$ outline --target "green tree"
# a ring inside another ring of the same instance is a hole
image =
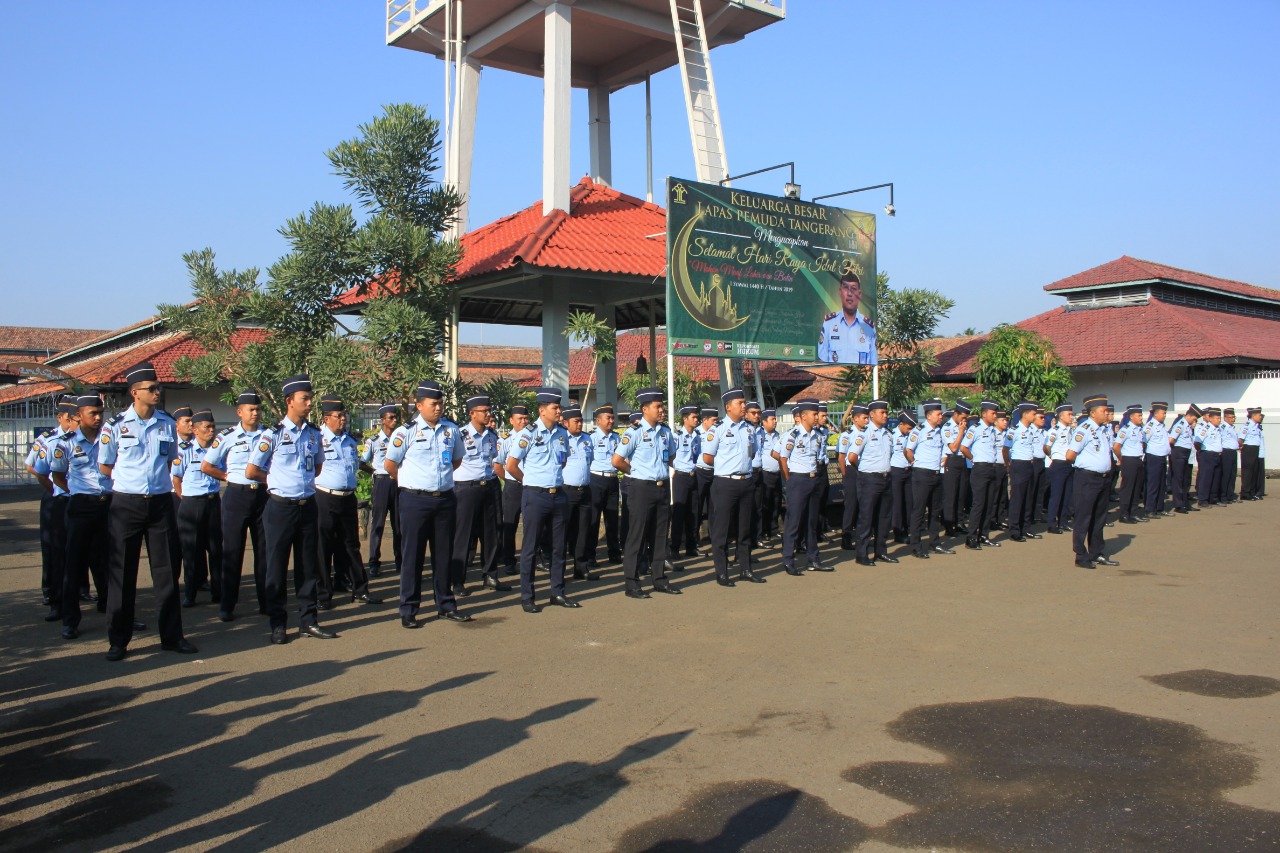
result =
[[[929,390],[933,380],[929,370],[937,364],[935,350],[928,340],[935,336],[937,326],[954,306],[954,301],[935,291],[911,288],[895,291],[890,287],[888,273],[880,272],[877,277],[878,299],[877,337],[879,362],[879,396],[895,409],[915,405]],[[842,410],[855,399],[868,399],[872,391],[872,370],[871,366],[849,365],[837,380],[843,391]]]
[[[490,405],[500,427],[505,427],[508,421],[512,406],[519,404],[527,406],[531,412],[536,411],[535,394],[530,390],[505,377],[494,377],[485,384],[483,391],[490,399]]]
[[[1066,398],[1074,383],[1069,369],[1062,363],[1050,341],[1038,333],[1012,325],[1002,324],[995,327],[975,355],[976,379],[984,388],[984,396],[1011,407],[1021,400],[1032,400],[1046,407],[1056,406]]]
[[[453,221],[460,201],[456,192],[435,182],[439,151],[439,123],[420,106],[400,104],[383,107],[383,114],[358,128],[359,136],[341,143],[326,155],[346,188],[354,193],[367,217],[359,224],[351,206],[316,203],[308,212],[288,220],[280,230],[290,250],[268,269],[266,282],[259,282],[259,270],[218,271],[212,249],[185,254],[195,302],[185,305],[160,305],[158,311],[167,328],[188,332],[206,350],[204,355],[179,359],[175,372],[204,388],[226,379],[237,390],[248,387],[258,390],[269,410],[280,412],[279,383],[290,374],[307,371],[321,394],[336,394],[351,402],[393,400],[411,404],[417,384],[424,378],[440,379],[453,398],[466,391],[461,383],[445,382],[437,354],[447,342],[446,325],[459,246],[439,236]],[[368,296],[358,329],[341,323],[332,313],[334,299],[354,286]]]
[[[651,365],[651,374],[626,373],[618,379],[618,405],[634,410],[636,405],[636,395],[641,389],[652,386],[666,389],[667,385],[665,367],[660,366],[655,370]],[[676,400],[675,407],[705,402],[712,398],[713,388],[711,382],[695,378],[692,373],[677,367],[675,374],[674,389]],[[675,415],[668,411],[668,420],[672,422]]]
[[[600,363],[616,358],[616,331],[594,313],[589,311],[574,311],[569,316],[564,333],[571,341],[590,348],[592,352],[592,368],[580,404],[583,411],[588,413],[588,399],[597,368]]]

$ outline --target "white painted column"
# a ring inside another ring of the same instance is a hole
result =
[[[600,364],[597,369],[596,382],[597,389],[595,398],[597,402],[592,406],[609,403],[616,404],[617,392],[617,363],[616,358]],[[597,304],[595,310],[596,316],[603,320],[612,328],[616,330],[616,307],[611,305]]]
[[[455,163],[450,164],[451,177],[447,179],[457,190],[462,198],[454,231],[454,238],[460,238],[467,230],[470,188],[481,65],[477,62],[465,58],[460,64],[459,74],[460,82],[456,96],[458,100],[457,123],[452,131],[455,138],[453,142]]]
[[[548,276],[543,283],[542,333],[543,385],[558,388],[568,394],[568,375],[569,341],[563,332],[567,324],[568,306],[567,289],[564,283]]]
[[[545,215],[556,209],[568,212],[570,200],[571,70],[571,6],[563,0],[555,0],[546,7],[544,15],[543,211]]]
[[[607,186],[612,184],[611,169],[610,92],[606,85],[588,89],[590,167],[592,180]]]

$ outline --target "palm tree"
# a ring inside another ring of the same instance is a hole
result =
[[[564,333],[571,342],[591,348],[593,361],[591,370],[581,403],[582,411],[588,411],[587,401],[598,365],[602,362],[616,358],[616,331],[591,311],[575,311],[569,315]]]

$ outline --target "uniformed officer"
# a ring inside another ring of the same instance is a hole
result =
[[[1024,542],[1028,539],[1041,539],[1041,535],[1030,531],[1029,526],[1033,496],[1033,478],[1036,465],[1034,447],[1040,440],[1039,432],[1034,425],[1036,403],[1023,401],[1015,409],[1015,414],[1018,419],[1018,424],[1007,432],[1004,442],[1004,453],[1008,463],[1011,491],[1007,519],[1011,541]]]
[[[973,463],[970,479],[973,501],[969,519],[966,547],[972,550],[981,550],[981,546],[1000,547],[987,536],[992,527],[997,503],[998,468],[1004,468],[1000,459],[1000,431],[996,424],[999,407],[994,401],[983,400],[980,405],[980,422],[968,428],[962,438],[960,448],[965,458]]]
[[[1115,414],[1114,406],[1108,405],[1106,425],[1111,439],[1109,446],[1113,445],[1120,426]],[[1113,465],[1110,477],[1110,500],[1118,500],[1117,487],[1120,472],[1118,463],[1113,459]],[[1107,522],[1108,526],[1113,526],[1113,522]]]
[[[1162,401],[1154,401],[1151,405],[1149,417],[1143,427],[1144,453],[1144,472],[1145,498],[1144,502],[1145,518],[1150,519],[1173,514],[1164,508],[1170,448],[1169,434],[1164,422],[1167,414],[1168,404]]]
[[[1073,544],[1076,566],[1092,570],[1096,565],[1117,566],[1117,562],[1107,558],[1103,552],[1104,527],[1109,499],[1110,479],[1113,457],[1113,436],[1109,428],[1106,396],[1093,395],[1085,398],[1083,409],[1089,417],[1072,430],[1069,449],[1065,457],[1075,467],[1075,481],[1073,485],[1075,505],[1075,523],[1073,533]]]
[[[762,540],[768,543],[778,535],[778,518],[783,506],[782,492],[783,483],[779,459],[773,455],[780,445],[780,435],[777,429],[777,415],[775,409],[764,409],[762,413],[763,440],[762,459],[763,491],[760,528]]]
[[[1222,410],[1217,407],[1207,407],[1204,412],[1204,418],[1197,428],[1195,435],[1198,444],[1197,485],[1197,502],[1199,507],[1218,506],[1217,494],[1220,487],[1222,442],[1221,433]]]
[[[1240,431],[1241,451],[1241,477],[1240,496],[1242,500],[1259,500],[1263,482],[1265,478],[1265,471],[1259,462],[1261,447],[1263,440],[1261,407],[1249,407],[1247,411],[1247,420]]]
[[[926,422],[911,431],[904,452],[912,467],[912,504],[910,528],[910,544],[916,557],[927,560],[931,554],[954,555],[954,551],[943,544],[939,534],[942,510],[944,468],[948,462],[943,436],[944,422],[942,401],[936,398],[924,401],[922,406]],[[930,543],[925,542],[926,531],[929,535]]]
[[[1074,412],[1071,403],[1062,403],[1055,408],[1055,423],[1043,437],[1043,447],[1050,461],[1047,475],[1049,480],[1049,504],[1047,513],[1048,533],[1060,534],[1071,528],[1068,519],[1073,511],[1072,476],[1074,468],[1067,460],[1066,454],[1070,447],[1071,434],[1074,428]]]
[[[567,500],[566,563],[571,555],[573,562],[573,579],[578,580],[598,581],[600,575],[587,569],[592,557],[590,527],[593,513],[591,486],[594,442],[591,436],[583,432],[583,415],[580,408],[567,408],[560,413],[567,434],[567,456],[563,471],[564,487]]]
[[[721,394],[726,414],[726,421],[705,432],[701,447],[702,459],[714,467],[710,498],[713,509],[710,520],[712,554],[718,583],[722,586],[733,586],[728,574],[728,556],[731,529],[736,530],[736,553],[742,579],[756,584],[766,581],[752,570],[752,515],[754,507],[751,477],[751,460],[755,452],[755,433],[745,419],[746,396],[739,387]]]
[[[385,465],[386,454],[393,432],[400,424],[400,407],[392,402],[379,407],[377,414],[379,418],[379,428],[371,437],[366,437],[361,458],[365,468],[372,474],[371,515],[369,520],[368,565],[368,577],[377,577],[381,570],[381,544],[388,516],[391,522],[394,560],[398,571],[402,561],[397,484],[387,472]]]
[[[995,425],[998,431],[997,443],[999,463],[996,468],[995,501],[991,515],[991,530],[1007,530],[1009,526],[1006,521],[1008,510],[1009,490],[1008,459],[1005,453],[1005,440],[1010,428],[1010,414],[1002,410],[997,412]]]
[[[1116,434],[1112,447],[1114,454],[1120,459],[1121,481],[1119,519],[1121,523],[1130,524],[1147,521],[1142,506],[1144,494],[1146,431],[1142,420],[1143,410],[1141,404],[1130,404],[1126,408],[1122,424]]]
[[[713,430],[719,419],[719,410],[705,406],[700,410],[701,422],[698,428],[699,440],[699,452],[695,460],[697,491],[697,523],[696,528],[700,542],[702,525],[705,521],[709,535],[711,523],[711,515],[714,510],[710,500],[711,488],[713,481],[713,467],[707,464],[700,447],[706,440],[707,433]]]
[[[181,495],[175,490],[171,495],[174,511],[175,524],[174,535],[170,537],[171,549],[171,564],[174,570],[175,584],[179,583],[183,576],[184,561],[181,538],[176,521],[180,509]],[[174,419],[179,451],[192,440],[193,434],[192,418],[194,411],[190,405],[181,405],[166,413]]]
[[[55,485],[68,494],[65,524],[65,548],[62,579],[59,586],[61,597],[52,602],[62,620],[62,638],[70,640],[79,636],[80,612],[80,578],[87,573],[92,574],[95,587],[99,592],[97,606],[98,612],[105,612],[107,604],[108,513],[112,494],[111,481],[98,467],[99,434],[103,423],[103,400],[96,394],[77,397],[78,424],[74,431],[64,433],[59,442],[60,455],[54,454],[50,462],[50,477]]]
[[[484,589],[509,592],[510,587],[499,580],[499,508],[501,501],[501,491],[495,465],[498,460],[499,437],[489,426],[491,402],[487,395],[480,394],[466,398],[465,405],[469,420],[460,428],[461,442],[461,460],[453,475],[457,504],[457,518],[452,540],[450,582],[455,598],[470,595],[465,586],[469,546],[474,531],[479,527],[482,582]]]
[[[824,572],[834,570],[821,561],[818,542],[820,502],[820,475],[825,472],[825,450],[817,426],[818,400],[810,398],[797,400],[792,411],[796,424],[782,436],[771,454],[779,463],[786,489],[786,515],[782,546],[783,567],[788,575],[797,576],[804,574],[795,566],[795,553],[798,541],[803,546],[810,570]]]
[[[818,361],[830,363],[872,365],[876,364],[876,333],[873,325],[866,315],[859,311],[862,293],[860,280],[856,273],[850,271],[841,276],[840,287],[842,310],[825,316],[820,333],[818,352]]]
[[[231,622],[239,596],[247,534],[252,544],[254,558],[253,577],[259,614],[267,613],[265,582],[267,559],[263,514],[267,498],[264,484],[247,477],[245,473],[250,455],[264,431],[260,424],[260,397],[256,392],[246,391],[237,396],[237,424],[222,431],[215,439],[199,465],[203,473],[227,484],[221,501],[222,583],[219,620]]]
[[[506,467],[511,445],[528,424],[530,419],[528,407],[524,405],[513,405],[510,410],[509,421],[510,431],[499,443],[495,471],[502,475],[501,532],[503,561],[507,575],[516,574],[516,533],[521,520],[521,510],[523,499],[523,484],[510,473]]]
[[[624,476],[619,483],[620,504],[619,535],[624,544],[628,537],[629,527],[628,482]],[[634,428],[642,418],[642,413],[638,410],[633,412],[624,412],[619,415],[620,419],[626,422],[629,429]],[[641,557],[641,565],[646,566],[652,544],[646,540],[644,544],[645,552]]]
[[[146,361],[124,373],[133,404],[112,419],[99,435],[99,469],[112,480],[113,493],[108,516],[109,542],[108,661],[123,660],[133,633],[138,563],[142,541],[146,537],[153,586],[159,609],[159,627],[162,649],[188,654],[199,651],[183,637],[179,599],[173,570],[171,540],[175,537],[170,468],[178,452],[174,419],[155,407],[163,391],[152,365]]]
[[[42,488],[39,517],[42,557],[42,599],[50,608],[45,621],[56,621],[61,618],[62,586],[65,573],[65,525],[68,494],[51,479],[51,464],[62,459],[55,456],[56,446],[61,437],[73,433],[77,425],[77,401],[74,395],[67,394],[59,397],[56,407],[57,426],[37,435],[25,459],[26,469],[37,478]],[[78,595],[81,582],[78,578],[75,585]]]
[[[850,457],[855,441],[861,438],[867,427],[869,420],[869,413],[866,405],[855,403],[849,407],[849,424],[839,437],[837,447],[837,460],[842,479],[843,510],[841,549],[848,551],[855,550],[856,529],[859,509],[857,485],[858,464],[856,455]]]
[[[620,563],[623,557],[619,535],[619,479],[612,465],[612,457],[618,447],[619,437],[614,431],[615,411],[613,405],[605,404],[594,409],[593,417],[596,428],[591,435],[592,449],[590,473],[591,519],[587,529],[590,566],[595,567],[599,538],[599,529],[602,518],[604,523],[608,562],[613,564]]]
[[[457,518],[457,499],[454,489],[454,472],[462,464],[463,442],[458,425],[443,416],[443,390],[435,380],[423,380],[416,389],[417,417],[393,431],[384,466],[398,482],[403,556],[400,575],[400,608],[401,626],[408,629],[418,629],[417,615],[422,603],[422,576],[427,546],[431,549],[434,600],[440,618],[458,622],[470,622],[471,617],[458,611],[451,578],[452,550]]]
[[[211,410],[203,409],[193,413],[191,418],[192,438],[179,442],[179,452],[172,464],[173,489],[180,499],[176,522],[183,553],[184,581],[183,607],[195,607],[197,593],[208,580],[213,603],[220,603],[223,584],[222,577],[223,555],[220,482],[203,471],[202,465],[215,440],[216,428]]]
[[[861,435],[855,438],[849,456],[849,462],[856,462],[858,470],[858,485],[857,562],[864,566],[875,566],[877,561],[897,563],[898,559],[888,554],[888,537],[890,518],[890,510],[887,492],[892,448],[891,436],[887,428],[888,404],[883,400],[874,400],[867,405],[870,423]]]
[[[649,386],[636,394],[642,419],[621,438],[611,463],[626,476],[630,518],[628,536],[624,546],[624,573],[627,597],[641,599],[651,597],[641,586],[640,565],[647,545],[653,549],[649,559],[655,592],[679,595],[681,591],[671,586],[666,576],[670,563],[667,556],[670,466],[677,452],[677,441],[664,422],[666,416],[663,389]]]
[[[829,501],[830,485],[826,466],[828,458],[827,451],[831,430],[827,403],[819,400],[818,420],[816,426],[820,437],[823,465],[819,466],[819,476],[815,478],[819,481],[819,502],[818,523],[819,537],[824,538],[830,527],[827,520],[827,509]]]
[[[906,543],[908,539],[913,503],[911,488],[912,470],[911,461],[904,455],[910,433],[918,426],[916,418],[910,413],[904,410],[900,412],[897,426],[891,431],[892,447],[890,466],[890,523],[894,541],[899,544]]]
[[[957,402],[951,417],[943,420],[942,433],[944,452],[948,458],[943,479],[942,515],[947,536],[965,535],[968,531],[961,522],[961,518],[969,485],[969,470],[966,458],[959,448],[967,430],[966,422],[971,410],[969,404],[961,400]]]
[[[366,570],[360,552],[357,489],[360,465],[358,444],[348,431],[348,415],[343,401],[334,395],[321,400],[322,425],[320,430],[324,461],[315,481],[320,570],[318,588],[318,604],[325,609],[331,609],[333,593],[342,590],[350,591],[352,602],[361,605],[380,604],[381,600],[370,595]]]
[[[755,452],[751,461],[751,469],[753,489],[753,527],[751,535],[754,548],[765,547],[761,530],[761,521],[763,514],[763,459],[765,430],[761,424],[762,410],[760,403],[756,401],[747,401],[745,418],[754,434],[755,442]]]
[[[1194,446],[1194,430],[1202,410],[1192,403],[1184,415],[1176,419],[1169,431],[1169,440],[1171,445],[1170,462],[1170,473],[1174,511],[1180,514],[1186,514],[1198,510],[1189,499],[1191,475],[1190,468],[1190,459]]]
[[[1240,445],[1239,434],[1236,429],[1236,416],[1234,407],[1223,408],[1223,421],[1220,427],[1222,447],[1220,485],[1218,492],[1218,500],[1220,504],[1234,503],[1237,499],[1236,485],[1238,465],[1238,453]]]
[[[551,604],[576,609],[579,604],[565,595],[564,577],[568,504],[564,489],[563,469],[568,457],[568,434],[559,424],[562,394],[559,388],[543,387],[537,390],[538,418],[513,437],[509,448],[506,470],[523,484],[522,510],[525,534],[521,547],[520,571],[522,608],[527,614],[541,611],[536,603],[533,579],[534,558],[548,536],[551,546],[550,572]]]
[[[291,556],[293,560],[294,587],[300,620],[299,635],[331,640],[337,636],[318,625],[318,586],[319,582],[318,525],[315,482],[324,465],[324,451],[319,430],[307,419],[312,407],[312,385],[307,374],[299,374],[281,384],[286,407],[284,417],[274,426],[264,431],[251,451],[245,469],[245,477],[267,486],[268,499],[262,515],[266,536],[266,559],[265,588],[272,645],[287,643],[287,580]]]
[[[673,457],[670,551],[672,555],[679,554],[682,548],[685,557],[694,558],[698,557],[697,501],[696,462],[700,456],[701,434],[697,428],[699,409],[695,404],[679,408],[680,425],[675,434],[676,450]]]
[[[1028,513],[1027,525],[1043,522],[1047,503],[1048,479],[1046,474],[1048,462],[1044,446],[1046,412],[1043,407],[1037,406],[1033,424],[1035,435],[1033,442],[1033,459],[1035,463],[1032,470],[1031,503]]]

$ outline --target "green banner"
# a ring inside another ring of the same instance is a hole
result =
[[[668,177],[667,222],[667,342],[673,354],[854,364],[876,364],[876,270],[875,215]]]

